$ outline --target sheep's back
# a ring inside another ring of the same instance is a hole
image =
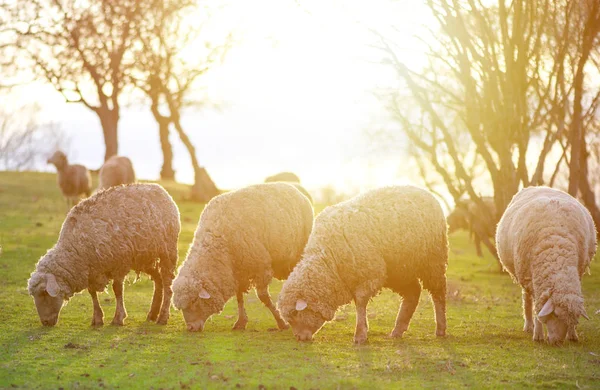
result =
[[[178,209],[171,197],[161,186],[153,184],[134,184],[129,186],[114,187],[96,194],[75,206],[68,215],[61,230],[58,246],[64,245],[75,251],[80,258],[86,258],[90,263],[90,268],[101,274],[108,274],[111,278],[115,274],[126,274],[129,270],[142,271],[155,268],[158,257],[166,261],[172,258],[171,254],[176,249],[180,226]],[[169,264],[169,268],[174,269],[175,264]]]
[[[581,275],[591,260],[596,251],[596,233],[593,221],[587,209],[574,198],[568,194],[561,191],[545,187],[529,187],[516,194],[511,201],[498,225],[497,244],[499,256],[506,269],[521,283],[531,279],[531,261],[550,248],[559,248],[562,254],[569,253],[575,254],[572,260],[579,270]]]
[[[412,186],[398,186],[385,188],[369,192],[326,209],[316,218],[313,233],[306,248],[306,252],[325,250],[328,258],[335,262],[335,266],[342,279],[351,285],[378,274],[387,279],[386,285],[392,288],[417,277],[427,279],[430,274],[444,273],[448,257],[447,227],[443,212],[439,203],[428,191]]]
[[[248,274],[261,274],[265,267],[273,268],[275,276],[279,278],[286,278],[299,260],[312,228],[313,209],[308,199],[289,183],[270,183],[251,186],[221,195],[210,201],[202,215],[197,237],[208,233],[220,237],[225,237],[235,268],[246,270]]]

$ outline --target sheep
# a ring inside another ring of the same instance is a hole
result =
[[[92,182],[90,174],[86,167],[78,164],[70,165],[65,154],[60,151],[56,151],[47,161],[47,163],[55,165],[58,174],[57,177],[57,182],[65,199],[69,208],[76,204],[79,201],[80,195],[85,194],[88,198],[91,194],[91,190]]]
[[[291,172],[281,172],[274,175],[270,176],[265,179],[265,183],[274,182],[281,182],[300,183],[300,181],[299,177],[295,174]]]
[[[404,297],[391,337],[402,337],[418,304],[422,286],[430,292],[435,308],[436,336],[446,336],[445,296],[446,292],[446,271],[448,256],[447,225],[440,203],[428,191],[412,186],[392,186],[369,191],[341,203],[325,208],[315,219],[313,230],[300,261],[284,284],[277,305],[284,319],[291,325],[296,338],[300,341],[310,341],[315,333],[328,321],[332,320],[337,309],[353,300],[356,304],[357,320],[354,342],[358,344],[366,343],[368,327],[366,309],[368,303],[384,286]]]
[[[448,233],[451,234],[455,231],[462,229],[467,230],[474,239],[476,248],[477,257],[483,257],[481,246],[482,241],[486,242],[490,239],[493,239],[495,235],[494,226],[490,226],[479,218],[472,219],[473,215],[477,216],[481,213],[477,205],[472,200],[468,200],[463,203],[457,204],[455,209],[447,216],[447,221],[449,228]],[[496,210],[493,197],[482,197],[482,200],[490,212],[495,216]],[[496,255],[495,251],[490,251],[495,257]]]
[[[135,183],[135,174],[131,160],[129,158],[122,156],[112,156],[103,164],[99,172],[99,181],[98,190],[105,189],[117,185]]]
[[[186,259],[180,268],[173,284],[174,306],[182,311],[189,331],[202,331],[206,320],[213,314],[221,312],[225,304],[231,297],[236,296],[238,305],[238,318],[233,330],[244,330],[248,321],[244,306],[244,294],[254,285],[259,299],[271,312],[281,330],[288,328],[271,300],[268,287],[272,278],[285,279],[298,261],[312,229],[313,209],[307,198],[291,185],[284,183],[270,183],[253,185],[217,196],[210,201],[203,211]]]
[[[584,302],[581,290],[581,278],[596,252],[596,230],[590,212],[574,198],[562,191],[545,187],[530,187],[522,190],[513,197],[498,225],[496,240],[500,260],[515,282],[521,286],[525,324],[524,331],[533,333],[533,341],[544,341],[543,323],[547,328],[549,344],[560,344],[567,338],[572,341],[577,341],[576,325],[580,316],[588,318],[584,308]],[[535,321],[532,314],[533,305],[537,314]]]
[[[57,243],[38,262],[28,282],[28,291],[33,297],[42,325],[53,326],[57,323],[61,308],[75,293],[87,289],[92,297],[94,312],[91,326],[103,326],[103,312],[98,301],[97,292],[102,292],[111,278],[116,301],[116,309],[112,325],[123,325],[127,315],[123,301],[123,281],[130,270],[147,273],[154,282],[154,293],[147,319],[165,325],[168,319],[172,294],[171,286],[178,257],[177,244],[180,228],[179,211],[171,196],[158,184],[131,184],[126,186],[113,187],[97,193],[74,207],[68,214],[62,226]]]

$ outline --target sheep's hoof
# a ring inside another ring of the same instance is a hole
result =
[[[285,330],[289,329],[289,325],[285,323],[278,323],[278,328],[281,330]]]
[[[436,330],[436,336],[438,337],[442,337],[440,338],[446,337],[446,331],[444,330]]]
[[[533,341],[539,342],[543,342],[544,341],[544,337],[542,333],[542,335],[538,335],[534,334],[533,339]]]
[[[111,323],[111,325],[118,326],[122,326],[124,325],[124,321],[123,319],[119,319],[115,318]]]
[[[568,334],[567,339],[570,341],[574,342],[578,342],[579,340],[578,336],[575,332],[575,334]]]
[[[150,322],[155,322],[157,320],[158,314],[156,313],[149,313],[146,320]]]
[[[534,329],[533,328],[533,324],[527,323],[525,323],[523,330],[523,331],[528,333],[532,333]]]
[[[233,330],[245,330],[247,322],[247,319],[246,321],[242,321],[238,320],[234,325],[232,329]]]
[[[159,325],[166,325],[168,321],[168,316],[159,316],[159,317],[156,322]]]
[[[403,334],[406,331],[402,330],[398,330],[394,329],[389,335],[390,338],[402,338]]]

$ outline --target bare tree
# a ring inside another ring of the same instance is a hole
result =
[[[55,149],[64,149],[67,145],[67,137],[55,123],[41,123],[38,118],[39,107],[35,105],[27,105],[10,112],[0,111],[0,169],[20,171],[38,168],[46,164],[47,159]]]
[[[564,147],[566,127],[571,115],[573,61],[581,52],[581,47],[573,44],[569,36],[578,24],[576,2],[540,0],[518,0],[484,5],[481,1],[428,0],[427,4],[437,25],[421,43],[427,48],[428,64],[422,69],[409,69],[398,56],[398,49],[389,38],[376,31],[378,44],[406,87],[408,97],[395,93],[390,100],[390,108],[419,155],[424,156],[439,175],[457,204],[466,193],[479,207],[473,218],[482,220],[481,226],[494,226],[520,186],[539,185],[554,179],[544,170],[548,156],[558,143]],[[488,182],[492,185],[496,212],[491,212],[485,205],[474,183],[473,158],[483,164]],[[484,242],[494,254],[493,242]],[[528,157],[536,162],[532,167]]]
[[[139,74],[136,84],[150,99],[152,113],[159,126],[159,133],[163,155],[162,178],[174,178],[174,171],[172,165],[172,147],[168,139],[171,126],[174,128],[189,153],[194,172],[194,184],[192,188],[192,200],[206,202],[219,193],[218,189],[204,168],[199,163],[194,145],[182,125],[181,116],[184,110],[202,106],[206,103],[194,97],[197,93],[196,85],[208,71],[221,60],[227,46],[225,44],[210,48],[199,44],[203,25],[199,23],[193,26],[185,24],[185,17],[192,10],[197,9],[194,2],[186,0],[175,0],[162,3],[162,7],[154,7],[152,11],[151,24],[144,25],[141,35],[141,44],[137,57],[141,59],[136,68]],[[193,45],[204,52],[194,60],[183,59],[180,54],[185,48]]]
[[[138,28],[147,16],[148,12],[158,1],[125,0],[117,1],[91,0],[84,2],[73,0],[32,0],[26,1],[0,0],[0,10],[6,22],[0,27],[5,43],[2,52],[19,71],[33,70],[32,78],[44,80],[52,85],[64,98],[66,102],[83,104],[98,116],[103,132],[106,149],[105,159],[118,153],[118,127],[122,95],[129,85],[129,73],[136,60],[130,52],[138,37]]]

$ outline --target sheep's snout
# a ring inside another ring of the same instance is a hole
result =
[[[309,330],[305,329],[303,330],[297,331],[295,332],[295,336],[297,340],[303,342],[312,341],[313,335]]]
[[[58,321],[58,317],[57,317],[53,319],[41,319],[41,322],[43,326],[51,327],[56,325],[57,321]]]
[[[194,323],[188,323],[187,326],[187,330],[191,332],[200,332],[202,331],[204,326],[204,322],[196,322]]]

